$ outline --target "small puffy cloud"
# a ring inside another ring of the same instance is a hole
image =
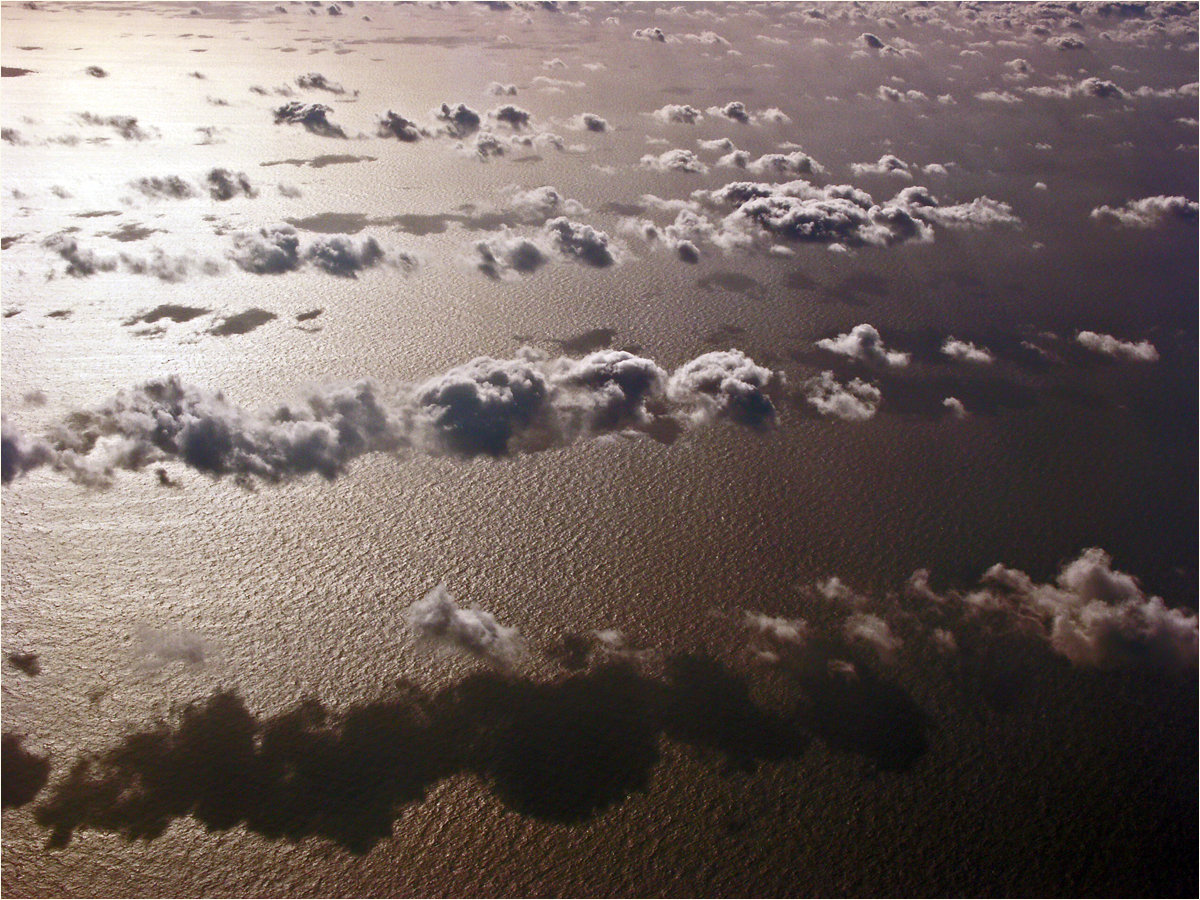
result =
[[[505,230],[496,236],[478,241],[472,247],[468,257],[469,262],[482,273],[493,279],[509,278],[515,275],[532,273],[548,262],[549,256],[546,250],[535,241]]]
[[[578,201],[564,197],[554,187],[548,185],[524,191],[514,186],[506,189],[504,206],[516,221],[527,224],[543,224],[547,219],[562,215],[580,215],[588,212]]]
[[[827,370],[804,383],[805,400],[824,415],[850,421],[862,421],[875,416],[881,401],[881,392],[875,385],[857,378],[844,384],[837,381],[832,372]]]
[[[824,172],[824,168],[811,157],[799,150],[786,154],[765,154],[757,159],[751,159],[747,152],[735,150],[717,161],[717,166],[742,168],[751,173],[763,177],[787,178]]]
[[[1072,35],[1065,35],[1053,37],[1046,41],[1046,45],[1051,48],[1063,51],[1073,51],[1086,49],[1087,45],[1081,40]]]
[[[942,403],[943,407],[952,415],[958,419],[965,419],[969,414],[961,400],[954,397],[946,397]]]
[[[954,360],[976,364],[991,364],[995,362],[995,356],[985,348],[977,347],[974,343],[960,341],[949,335],[944,342],[941,348],[942,353]]]
[[[328,115],[332,110],[322,104],[305,104],[300,101],[293,101],[274,109],[274,124],[299,124],[311,133],[325,137],[346,139],[347,135],[341,127],[329,121]]]
[[[54,449],[43,440],[27,438],[14,426],[9,423],[6,417],[0,417],[0,482],[7,484],[17,477],[53,461],[55,454]]]
[[[644,155],[639,162],[642,167],[661,172],[673,171],[702,174],[707,173],[708,166],[701,162],[692,151],[680,148],[669,150],[658,156],[651,154]]]
[[[1120,207],[1101,206],[1092,210],[1090,217],[1103,224],[1119,227],[1148,229],[1172,222],[1193,223],[1197,221],[1200,204],[1183,196],[1168,196],[1161,195],[1130,201]]]
[[[611,245],[607,234],[588,225],[574,222],[563,215],[548,221],[543,227],[543,233],[549,237],[555,249],[564,257],[574,259],[594,267],[606,267],[616,263],[618,251]]]
[[[514,666],[525,654],[525,644],[518,630],[500,625],[492,615],[478,608],[465,609],[459,606],[444,584],[440,584],[423,598],[410,605],[404,615],[406,625],[420,640],[432,643],[448,650],[465,654],[504,668]]]
[[[531,237],[522,236],[507,229],[493,237],[481,240],[473,244],[468,256],[469,263],[489,277],[499,279],[532,273],[552,260],[569,260],[599,268],[608,267],[620,261],[622,250],[607,234],[588,225],[572,221],[566,216],[560,215],[546,222],[538,233]],[[549,207],[541,205],[538,212]],[[532,210],[534,205],[532,200],[528,206]]]
[[[1022,98],[1007,91],[998,92],[993,90],[975,93],[975,98],[988,102],[995,102],[1007,104],[1014,104],[1022,102]]]
[[[849,616],[842,629],[847,642],[867,647],[876,653],[881,662],[889,665],[894,663],[897,655],[904,643],[902,639],[893,633],[887,621],[878,616],[867,613],[856,613]]]
[[[242,172],[235,172],[222,168],[214,168],[205,176],[204,185],[213,200],[224,201],[231,199],[239,194],[249,198],[257,197],[257,191],[253,186],[246,174]]]
[[[493,96],[516,96],[518,92],[517,87],[512,84],[508,84],[492,81],[485,87],[485,92]]]
[[[381,137],[393,137],[405,142],[417,142],[422,136],[422,130],[415,121],[410,120],[392,111],[388,110],[377,122],[377,135]]]
[[[585,86],[585,82],[552,78],[547,76],[539,76],[532,78],[532,83],[540,86],[547,92],[562,92],[562,89],[567,88],[577,89]]]
[[[1039,86],[1024,88],[1025,93],[1034,96],[1047,99],[1067,99],[1075,97],[1090,97],[1103,100],[1125,99],[1127,94],[1113,82],[1093,77],[1088,77],[1073,85],[1056,86]]]
[[[665,43],[667,36],[660,28],[656,27],[651,28],[637,29],[631,34],[634,39],[656,42]]]
[[[886,367],[900,367],[907,366],[910,360],[910,354],[887,350],[879,333],[872,325],[864,323],[856,326],[850,332],[831,338],[817,341],[816,346],[829,352],[853,358],[866,363]]]
[[[851,169],[855,175],[861,176],[865,174],[890,175],[911,179],[912,175],[910,164],[891,154],[883,154],[876,163],[851,163]]]
[[[234,235],[229,257],[240,269],[255,274],[280,274],[300,269],[303,265],[311,265],[335,276],[355,278],[360,270],[383,264],[391,264],[407,269],[414,268],[417,260],[407,253],[388,255],[373,237],[357,238],[351,235],[339,234],[321,235],[303,244],[292,226],[279,225],[239,232]]]
[[[739,350],[709,352],[679,368],[671,377],[667,385],[667,395],[672,401],[693,407],[692,417],[698,421],[713,417],[724,417],[755,428],[763,427],[774,421],[775,407],[768,394],[769,388],[781,384],[782,376],[756,363]]]
[[[928,101],[929,97],[921,91],[914,90],[902,91],[886,85],[880,85],[877,90],[876,95],[878,99],[892,102],[903,103],[923,101]]]
[[[462,103],[452,106],[444,102],[440,107],[433,112],[434,118],[443,123],[443,127],[449,136],[454,137],[464,138],[479,130],[482,120],[481,114]]]
[[[1144,340],[1137,343],[1122,341],[1110,335],[1087,331],[1081,331],[1076,337],[1076,342],[1088,350],[1114,358],[1138,362],[1156,362],[1160,356],[1153,344]]]
[[[578,130],[585,130],[590,132],[601,133],[606,132],[610,130],[610,125],[604,118],[592,113],[583,113],[572,118],[569,124],[571,128]]]
[[[879,37],[871,33],[864,33],[859,36],[858,41],[861,45],[874,50],[883,50],[887,45]]]
[[[101,116],[86,112],[77,115],[80,122],[85,125],[112,128],[125,140],[136,141],[143,141],[157,135],[154,131],[145,129],[140,126],[136,117],[116,115],[108,116]]]
[[[655,119],[664,124],[695,124],[703,120],[703,115],[701,111],[689,105],[668,104],[663,107],[650,113]]]
[[[532,115],[528,110],[509,104],[491,110],[488,114],[489,118],[507,125],[515,131],[520,131],[529,125]]]
[[[198,192],[194,186],[186,180],[176,175],[168,176],[153,176],[140,178],[130,182],[130,186],[143,195],[152,199],[185,199],[198,196]]]
[[[792,121],[787,115],[777,108],[769,108],[753,114],[742,101],[732,101],[722,106],[709,107],[706,111],[708,115],[747,125],[759,125],[764,123],[779,124],[787,124]]]
[[[724,137],[724,138],[709,140],[701,139],[697,139],[698,146],[703,150],[712,152],[733,153],[737,151],[737,147],[731,139]]]
[[[330,81],[323,75],[319,73],[310,73],[296,77],[296,85],[302,89],[309,90],[320,90],[339,95],[346,93],[346,89],[339,84]]]

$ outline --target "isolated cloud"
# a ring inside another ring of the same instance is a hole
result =
[[[585,130],[591,132],[602,133],[610,130],[609,123],[603,118],[592,113],[583,113],[570,119],[570,127],[579,130]]]
[[[345,89],[339,84],[330,81],[323,75],[319,73],[310,73],[296,77],[296,83],[298,87],[308,90],[320,90],[340,95],[346,93]]]
[[[1124,99],[1128,96],[1120,87],[1111,81],[1105,80],[1095,77],[1081,79],[1077,84],[1061,86],[1038,86],[1025,88],[1025,93],[1043,98],[1051,98],[1066,99],[1074,97],[1090,97],[1103,100],[1115,100]]]
[[[504,669],[515,665],[525,653],[524,642],[518,630],[500,625],[491,614],[477,608],[464,609],[459,606],[444,584],[439,584],[422,599],[410,605],[404,615],[406,626],[421,640],[432,642],[447,649],[485,660]]]
[[[482,273],[493,279],[505,278],[512,274],[527,274],[535,271],[549,261],[548,250],[535,241],[504,229],[500,234],[474,243],[468,255],[469,262]]]
[[[941,352],[952,359],[959,361],[977,364],[991,364],[995,362],[995,356],[985,348],[978,347],[972,342],[965,342],[957,340],[952,336],[948,336],[941,347]]]
[[[760,125],[765,123],[776,124],[789,124],[792,120],[787,115],[777,108],[772,107],[755,113],[750,112],[742,101],[732,101],[722,106],[714,106],[707,109],[707,114],[714,117],[721,117],[734,122],[749,125]]]
[[[764,177],[787,178],[824,172],[824,168],[811,157],[799,150],[786,154],[765,154],[757,159],[751,159],[748,153],[735,149],[717,161],[716,166],[742,168],[753,174]],[[701,142],[702,149],[709,149],[703,145],[711,142]]]
[[[1160,195],[1129,201],[1121,207],[1101,206],[1092,210],[1090,217],[1104,224],[1119,227],[1140,228],[1144,229],[1156,227],[1172,222],[1192,223],[1197,221],[1200,204],[1183,196],[1168,196]]]
[[[831,338],[817,341],[816,346],[833,353],[853,358],[866,363],[886,367],[906,367],[910,360],[910,354],[887,350],[879,333],[872,325],[864,323],[856,326],[850,332]]]
[[[608,235],[588,225],[574,222],[563,215],[547,222],[543,227],[543,233],[548,236],[554,248],[562,257],[576,260],[594,267],[606,267],[615,263],[619,252],[610,242]]]
[[[881,392],[875,385],[857,378],[844,384],[837,381],[832,371],[826,370],[804,383],[805,400],[822,414],[849,421],[861,421],[874,417],[881,401]]]
[[[494,96],[516,96],[518,92],[517,87],[512,84],[508,84],[492,81],[485,87],[485,92]]]
[[[322,104],[305,104],[300,101],[293,101],[274,109],[274,124],[299,124],[312,133],[324,137],[346,139],[347,136],[341,127],[329,121],[328,116],[332,109]]]
[[[703,120],[703,115],[701,111],[689,105],[668,104],[650,114],[662,124],[695,124]]]
[[[632,32],[632,37],[636,39],[654,42],[666,42],[667,35],[658,27],[639,29]]]
[[[84,112],[77,115],[80,122],[87,125],[113,128],[124,140],[139,141],[147,140],[157,135],[153,131],[144,129],[138,125],[137,117],[120,115],[104,116]]]
[[[1145,340],[1137,343],[1122,341],[1110,335],[1087,331],[1081,331],[1076,337],[1076,342],[1088,350],[1115,358],[1139,362],[1155,362],[1160,358],[1154,345]]]
[[[848,642],[868,647],[877,655],[881,662],[889,665],[894,663],[898,652],[903,647],[904,641],[892,632],[888,622],[879,616],[867,613],[855,613],[848,617],[843,627],[843,633]]]

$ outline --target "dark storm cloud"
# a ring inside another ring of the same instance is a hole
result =
[[[1183,196],[1166,196],[1161,195],[1130,201],[1120,207],[1101,206],[1092,210],[1091,217],[1102,224],[1118,227],[1148,229],[1172,222],[1193,223],[1197,221],[1200,204]]]
[[[447,134],[452,137],[465,138],[478,131],[482,121],[481,114],[461,103],[454,106],[444,103],[433,114],[436,119],[444,123],[444,128]]]
[[[421,640],[454,651],[485,660],[502,668],[512,667],[525,653],[525,644],[518,630],[500,625],[491,614],[477,608],[464,609],[459,606],[443,583],[406,609],[404,616],[407,627]]]
[[[703,115],[701,111],[689,105],[669,104],[649,114],[662,123],[667,124],[695,124],[703,120]]]
[[[311,133],[324,137],[346,139],[347,135],[341,127],[329,121],[328,116],[332,109],[322,104],[305,104],[300,101],[293,101],[274,109],[274,124],[299,124]]]
[[[49,466],[88,486],[109,484],[118,469],[138,470],[173,459],[210,476],[276,482],[313,473],[331,479],[343,473],[354,458],[366,453],[416,452],[465,458],[498,457],[553,448],[613,433],[666,435],[722,417],[757,429],[773,421],[775,409],[769,394],[783,379],[737,351],[707,353],[669,375],[652,360],[624,351],[600,350],[579,358],[550,358],[528,348],[512,359],[477,358],[426,381],[385,394],[371,382],[311,389],[302,401],[246,410],[219,394],[168,377],[124,391],[98,408],[73,412],[42,439],[29,439],[4,422],[4,483],[37,467]]]

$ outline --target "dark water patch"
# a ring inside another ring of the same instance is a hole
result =
[[[881,299],[888,296],[890,289],[888,280],[874,273],[859,273],[843,279],[839,282],[824,289],[824,295],[827,300],[855,306],[868,306],[870,301],[868,298]]]
[[[176,323],[183,323],[208,313],[209,309],[173,304],[163,304],[144,314],[127,320],[122,324],[129,326],[141,323],[152,324],[163,319],[168,319]]]
[[[909,376],[884,373],[874,379],[883,393],[881,411],[930,418],[941,418],[949,413],[943,402],[949,396],[961,401],[969,413],[994,416],[1003,412],[1029,409],[1037,404],[1039,397],[1037,390],[1003,376],[988,374],[941,374],[930,376]]]
[[[736,325],[728,324],[722,324],[703,338],[705,343],[711,345],[723,345],[745,334],[745,328]]]
[[[962,296],[974,299],[982,299],[988,296],[988,292],[982,279],[975,274],[964,270],[953,270],[948,272],[938,274],[928,280],[927,284],[929,288],[936,289],[946,286]]]
[[[19,807],[32,801],[47,782],[50,770],[49,757],[35,754],[23,748],[24,736],[6,731],[0,738],[0,804],[5,808]]]
[[[271,321],[276,318],[275,314],[258,308],[253,308],[225,318],[218,324],[209,329],[208,333],[215,336],[225,336],[246,334]]]
[[[566,339],[555,341],[564,353],[571,355],[584,355],[610,346],[617,334],[617,330],[607,327],[603,327],[586,331]]]
[[[299,322],[309,321],[318,317],[322,314],[324,310],[320,308],[304,312],[296,315],[295,319]]]
[[[127,223],[117,230],[103,233],[101,235],[122,242],[134,242],[143,240],[151,235],[162,231],[162,229],[151,228],[135,223]]]
[[[814,733],[835,749],[867,755],[882,768],[902,770],[924,751],[924,717],[903,691],[865,671],[854,684],[827,683],[816,677],[805,686],[812,696],[784,714],[763,709],[753,700],[747,678],[704,654],[677,654],[667,660],[665,678],[653,678],[622,662],[610,662],[584,670],[586,637],[577,636],[579,647],[563,646],[570,674],[546,683],[492,671],[475,673],[434,692],[403,681],[386,697],[335,713],[313,698],[272,717],[256,717],[237,694],[225,691],[184,707],[175,724],[161,723],[131,735],[105,753],[81,753],[47,799],[35,810],[35,821],[51,831],[51,846],[64,846],[78,830],[98,830],[147,841],[161,836],[175,819],[191,816],[209,829],[222,831],[241,826],[271,839],[299,840],[319,835],[361,855],[391,835],[394,821],[407,805],[422,802],[435,782],[469,772],[486,780],[497,797],[516,813],[550,822],[574,823],[588,820],[647,786],[659,759],[662,736],[724,757],[726,771],[802,756]]]
[[[526,156],[512,158],[511,162],[521,164],[525,164],[541,162],[543,157],[535,154]]]
[[[66,318],[73,314],[71,309],[61,309],[46,313],[46,317],[50,318],[61,319]]]
[[[618,202],[614,201],[606,203],[600,207],[601,211],[624,216],[639,216],[645,212],[645,208],[641,204]]]
[[[821,288],[821,284],[814,279],[802,270],[796,270],[788,274],[784,281],[784,286],[795,291],[815,291]]]
[[[12,651],[6,657],[9,664],[20,671],[31,676],[38,676],[41,672],[41,668],[39,659],[36,653],[30,652]]]
[[[304,218],[288,218],[284,220],[292,226],[305,231],[328,234],[355,234],[377,221],[362,214],[352,213],[324,213]]]
[[[76,218],[93,218],[113,216],[118,216],[124,214],[119,210],[98,210],[96,211],[88,211],[72,215]]]
[[[402,214],[393,218],[391,222],[399,231],[419,236],[444,233],[452,223],[464,221],[465,217],[452,214],[439,215],[411,214]]]
[[[7,319],[15,316],[20,314],[23,311],[20,309],[8,309],[3,312],[3,318]]]
[[[762,288],[761,283],[751,277],[741,273],[724,271],[710,273],[697,279],[696,286],[703,290],[710,291],[716,288],[735,293],[747,294],[760,292]]]
[[[18,49],[25,51],[35,51],[45,49],[40,46],[31,46],[19,46]]]
[[[25,235],[14,235],[12,236],[5,236],[0,239],[0,250],[9,248],[13,244],[20,241]]]
[[[266,167],[288,165],[299,167],[321,168],[331,165],[376,161],[377,157],[365,156],[357,156],[345,154],[325,154],[309,159],[296,158],[274,161],[262,162],[259,166]]]
[[[12,67],[4,66],[0,68],[0,77],[19,77],[35,73],[35,70],[31,70],[17,67]]]

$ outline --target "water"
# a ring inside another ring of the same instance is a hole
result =
[[[1173,119],[1196,115],[1194,98],[992,104],[977,99],[1012,57],[1028,58],[1044,84],[1057,72],[1162,88],[1194,80],[1195,50],[1104,43],[1088,18],[1078,59],[1019,31],[1021,46],[957,52],[994,32],[962,19],[971,36],[902,23],[924,57],[850,56],[859,33],[894,34],[874,19],[803,26],[782,13],[713,7],[722,22],[633,7],[565,13],[359,6],[339,17],[268,6],[83,5],[3,9],[5,63],[37,72],[4,80],[3,120],[29,143],[4,145],[4,224],[2,384],[6,419],[31,436],[132,386],[173,373],[248,409],[298,398],[307,387],[373,378],[388,397],[481,354],[508,359],[525,343],[552,356],[592,340],[635,349],[669,371],[707,351],[737,347],[787,377],[771,430],[718,421],[667,442],[617,435],[502,459],[367,453],[339,477],[244,485],[167,460],[90,490],[45,467],[6,484],[3,496],[4,732],[24,739],[5,754],[3,890],[13,896],[670,895],[1194,893],[1197,795],[1195,656],[1181,668],[1075,666],[1009,620],[969,621],[903,593],[913,571],[929,568],[936,591],[969,590],[998,562],[1045,583],[1091,546],[1173,608],[1196,608],[1196,226],[1116,231],[1089,221],[1091,208],[1159,194],[1197,197],[1194,132]],[[647,191],[670,199],[752,176],[729,168],[695,176],[638,169],[640,156],[727,135],[756,156],[794,140],[830,171],[814,184],[851,182],[884,199],[911,182],[849,172],[887,151],[917,163],[958,162],[925,182],[948,203],[985,195],[1011,204],[1021,229],[937,230],[934,242],[840,253],[798,244],[792,257],[713,251],[691,267],[619,230],[620,211]],[[120,270],[74,279],[42,240],[62,229],[101,251],[223,259],[233,231],[331,213],[376,220],[355,235],[422,258],[415,274],[373,267],[348,280],[321,272],[192,274],[175,283]],[[513,281],[490,281],[460,260],[474,241],[493,235],[452,222],[504,204],[504,187],[552,185],[590,210],[575,217],[626,241],[630,259],[604,270],[560,262]],[[583,151],[517,150],[484,164],[441,139],[405,144],[369,136],[385,108],[422,121],[444,100],[486,110],[511,101]],[[402,614],[439,583],[524,634],[529,654],[514,673],[416,642]],[[314,70],[359,96],[297,91],[356,138],[342,142],[271,124],[272,90]],[[803,382],[824,369],[880,385],[881,410],[863,423],[821,418],[803,398]],[[215,166],[248,173],[257,198],[149,200],[128,186],[133,178],[177,174],[194,182]],[[813,586],[834,575],[904,640],[893,662],[845,638],[843,610]],[[656,125],[645,114],[667,103],[711,104],[783,108],[792,126]],[[862,368],[813,348],[865,321],[913,359],[904,372]],[[809,622],[810,643],[770,666],[752,654],[746,612]],[[1080,329],[1155,344],[1154,364],[1107,361],[1070,343]],[[744,55],[689,42],[657,46],[628,36],[654,23],[673,35],[715,30]],[[931,97],[952,92],[955,108],[873,100],[892,74]],[[973,370],[939,356],[948,335],[993,349],[999,362]],[[135,115],[159,136],[129,142],[74,115]],[[250,308],[276,316],[253,330],[220,338],[209,329]],[[191,320],[123,324],[165,304],[206,310]],[[582,111],[605,116],[612,132],[572,132],[565,122]],[[639,656],[606,652],[593,632],[616,629]],[[951,620],[959,652],[942,655],[929,635]],[[125,224],[161,230],[138,242],[102,237]],[[556,94],[537,90],[537,75],[585,83]],[[1041,364],[1021,341],[1041,341],[1064,362]],[[484,95],[490,80],[518,83],[516,98]],[[104,144],[43,143],[68,134],[110,137]],[[941,404],[953,394],[972,414],[959,422]],[[446,216],[429,234],[404,216]],[[368,160],[295,166],[331,153]],[[35,653],[38,675],[13,661]]]

